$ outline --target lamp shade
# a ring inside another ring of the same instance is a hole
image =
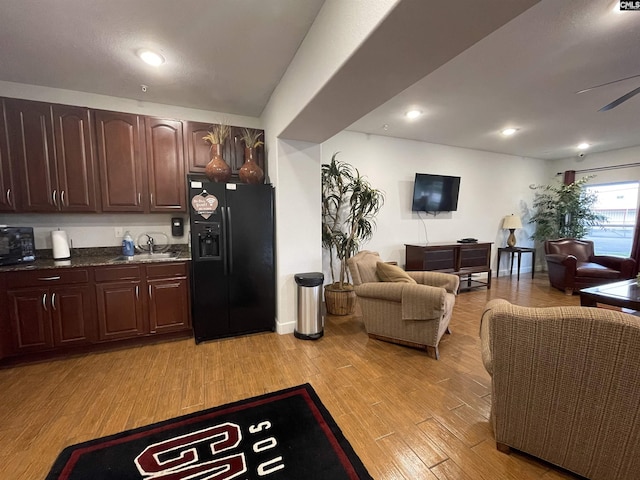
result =
[[[522,223],[520,218],[518,215],[510,214],[512,215],[505,216],[503,220],[502,228],[505,229],[513,229],[522,228]]]

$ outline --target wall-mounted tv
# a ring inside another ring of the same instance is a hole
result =
[[[460,183],[460,177],[417,173],[415,176],[412,206],[412,211],[440,212],[457,211]]]

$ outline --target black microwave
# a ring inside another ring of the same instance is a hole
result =
[[[35,245],[33,228],[29,227],[20,227],[0,226],[0,265],[8,265],[35,261]]]

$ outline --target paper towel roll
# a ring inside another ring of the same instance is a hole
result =
[[[65,231],[58,230],[56,231],[52,231],[51,233],[53,252],[53,256],[54,260],[64,260],[70,258],[70,252],[68,240],[67,235]]]

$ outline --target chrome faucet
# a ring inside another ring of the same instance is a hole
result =
[[[144,234],[146,235],[148,239],[146,243],[147,243],[149,254],[153,254],[154,252],[154,248],[155,242],[153,238],[153,237],[148,234]]]

